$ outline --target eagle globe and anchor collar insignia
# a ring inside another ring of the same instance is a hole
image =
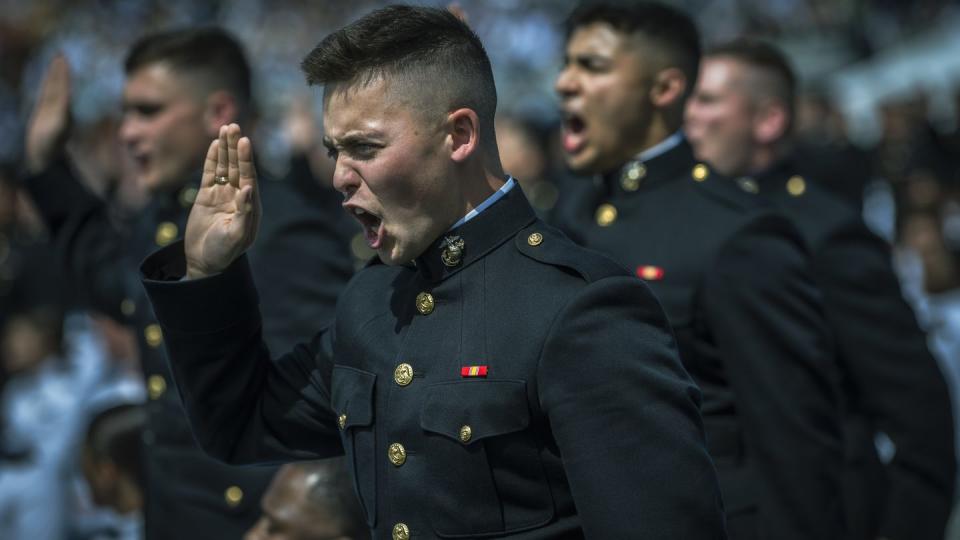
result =
[[[454,267],[458,266],[462,263],[465,246],[465,240],[460,236],[449,236],[444,238],[442,245],[441,259],[444,264],[449,267]]]

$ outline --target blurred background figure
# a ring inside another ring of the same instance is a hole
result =
[[[256,523],[244,536],[244,540],[368,540],[370,535],[351,482],[343,463],[343,458],[333,458],[318,462],[303,462],[287,464],[281,467],[272,481],[261,502],[262,515]]]
[[[87,430],[82,455],[82,469],[95,505],[109,510],[111,515],[99,530],[86,533],[92,540],[101,539],[136,540],[144,537],[143,525],[144,491],[146,485],[142,449],[142,435],[147,420],[142,405],[127,404],[111,407],[97,414],[91,421]]]
[[[714,47],[705,54],[697,85],[686,111],[685,128],[697,157],[728,177],[727,181],[784,212],[799,230],[812,257],[816,281],[822,293],[825,313],[836,341],[845,399],[845,444],[844,503],[848,538],[866,540],[878,538],[942,539],[952,501],[955,470],[954,434],[947,386],[914,315],[904,298],[892,266],[890,247],[866,228],[859,211],[822,187],[845,172],[822,167],[828,182],[806,175],[796,153],[792,131],[795,115],[795,76],[785,57],[774,47],[762,41],[741,39]],[[876,447],[875,439],[882,436],[892,448]]]

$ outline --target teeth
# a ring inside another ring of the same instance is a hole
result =
[[[365,211],[359,208],[355,208],[353,212],[357,215],[362,215],[366,213]]]

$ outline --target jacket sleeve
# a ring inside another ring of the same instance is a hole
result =
[[[810,260],[795,229],[783,218],[774,214],[760,214],[749,221],[719,250],[713,268],[706,269],[700,295],[701,309],[724,364],[724,369],[732,390],[744,446],[750,466],[748,470],[758,506],[757,526],[760,537],[781,539],[840,538],[844,534],[840,490],[843,458],[838,374],[832,342],[825,323],[820,292],[814,282]]]
[[[65,271],[65,278],[72,284],[79,301],[120,321],[127,319],[120,309],[123,299],[140,295],[140,287],[136,271],[136,261],[130,260],[126,250],[126,239],[112,220],[107,204],[82,184],[67,161],[61,160],[42,173],[27,178],[25,185],[50,232],[57,255]]]
[[[588,538],[716,539],[726,538],[722,505],[716,474],[706,449],[699,408],[700,392],[681,365],[673,335],[658,303],[643,283],[633,278],[613,277],[596,281],[577,294],[557,316],[543,349],[538,372],[540,400],[558,444],[582,526]]]
[[[330,403],[330,384],[332,368],[333,329],[320,331],[309,343],[296,346],[292,352],[273,360],[262,340],[257,296],[245,255],[220,274],[197,280],[179,281],[185,271],[183,242],[176,242],[148,257],[143,264],[144,285],[163,330],[172,370],[194,434],[201,447],[213,457],[230,464],[265,463],[328,457],[343,452]]]
[[[861,225],[850,225],[839,230],[824,241],[815,256],[816,273],[824,292],[827,318],[835,330],[856,403],[864,409],[859,411],[873,421],[872,427],[886,433],[897,447],[895,457],[887,469],[889,484],[879,536],[895,539],[915,538],[926,539],[942,538],[951,507],[955,474],[954,433],[947,386],[911,309],[903,299],[887,245]]]

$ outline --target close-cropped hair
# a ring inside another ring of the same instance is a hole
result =
[[[595,23],[606,23],[619,32],[629,35],[638,35],[656,45],[664,56],[660,60],[664,67],[674,67],[680,69],[687,80],[687,93],[691,91],[695,84],[698,74],[701,51],[701,43],[699,33],[693,20],[684,12],[669,6],[655,2],[635,1],[598,0],[594,1],[586,0],[577,6],[568,17],[565,24],[567,39],[579,28]]]
[[[788,59],[778,48],[767,42],[755,39],[745,38],[740,38],[735,40],[710,48],[704,56],[730,58],[762,72],[773,79],[767,84],[753,85],[753,91],[762,92],[780,101],[786,108],[791,119],[793,118],[796,87],[796,77]]]
[[[465,22],[447,10],[420,6],[393,5],[372,12],[325,37],[303,60],[301,66],[309,85],[366,85],[379,80],[388,81],[392,88],[398,88],[422,108],[432,113],[436,107],[445,107],[444,113],[460,108],[469,108],[475,111],[480,121],[481,137],[487,143],[495,143],[494,123],[497,101],[496,90],[490,61],[479,38]]]
[[[175,72],[196,76],[204,80],[210,90],[224,89],[230,92],[238,102],[241,111],[248,111],[251,104],[251,69],[242,46],[229,32],[217,27],[204,27],[173,30],[144,36],[133,45],[126,58],[124,65],[125,72],[128,76],[146,66],[164,62]]]

